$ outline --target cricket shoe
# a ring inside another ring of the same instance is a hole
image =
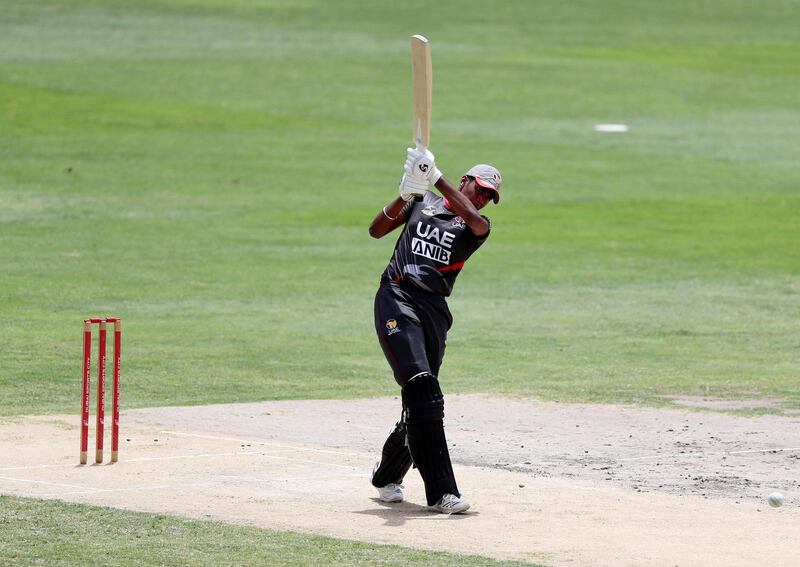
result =
[[[378,491],[380,501],[388,503],[397,503],[402,502],[404,498],[403,491],[403,485],[392,483],[382,487],[376,487]]]
[[[470,504],[454,494],[446,494],[434,505],[429,507],[430,510],[450,515],[451,514],[457,514],[465,512],[470,508]]]
[[[379,500],[388,503],[395,503],[402,502],[404,498],[403,491],[403,485],[396,483],[391,483],[381,487],[375,487],[379,494]],[[371,477],[372,479],[381,462],[377,462],[374,467]]]

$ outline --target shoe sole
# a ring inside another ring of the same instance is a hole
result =
[[[466,512],[470,507],[471,506],[468,504],[450,509],[442,509],[436,506],[429,507],[429,510],[448,515],[459,514]]]
[[[402,497],[384,498],[379,497],[379,501],[386,503],[398,503],[403,501],[403,497],[401,496]]]

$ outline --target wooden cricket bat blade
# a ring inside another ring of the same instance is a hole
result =
[[[432,102],[432,67],[430,45],[427,39],[421,35],[412,35],[411,40],[412,70],[412,138],[417,146],[428,148],[430,141],[430,133]]]

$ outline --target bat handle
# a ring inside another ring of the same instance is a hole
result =
[[[426,148],[423,142],[422,122],[418,120],[417,126],[417,130],[415,138],[416,150],[424,151]]]
[[[426,149],[422,142],[421,131],[421,125],[418,134],[419,134],[415,141],[416,149],[424,152]],[[415,195],[413,199],[417,202],[423,201],[423,195]]]
[[[422,142],[422,126],[421,122],[418,122],[417,135],[415,141],[416,149],[420,151],[425,151],[425,147]],[[423,201],[423,195],[415,195],[413,199],[417,202]]]

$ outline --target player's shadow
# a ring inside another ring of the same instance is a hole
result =
[[[377,498],[370,499],[377,504],[377,507],[364,510],[358,510],[353,513],[375,516],[384,520],[384,525],[391,526],[404,526],[408,521],[425,520],[445,520],[450,521],[465,520],[471,517],[477,516],[478,512],[469,512],[462,514],[455,514],[447,516],[443,519],[442,515],[431,511],[425,506],[408,502],[394,503],[386,503],[382,502]]]

